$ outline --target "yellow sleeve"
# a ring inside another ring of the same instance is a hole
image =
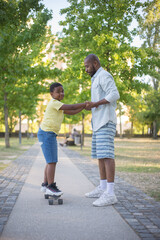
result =
[[[53,100],[53,105],[52,103],[53,108],[54,108],[58,111],[60,108],[64,103],[61,102],[57,100]]]

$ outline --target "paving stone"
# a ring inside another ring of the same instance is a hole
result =
[[[118,203],[114,207],[124,219],[133,229],[133,230],[137,232],[141,239],[149,240],[156,240],[160,239],[159,231],[160,229],[160,203],[153,200],[155,199],[148,196],[139,189],[127,183],[122,179],[117,176],[115,178],[115,191],[118,199]],[[98,167],[96,163],[90,159],[81,155],[77,152],[71,150],[67,148],[61,148],[68,156],[72,161],[82,172],[95,186],[99,184],[99,176]]]
[[[4,225],[3,224],[1,225],[0,223],[0,236],[3,230]]]
[[[0,207],[1,205],[0,212],[0,236],[11,212],[16,202],[18,196],[22,188],[26,178],[35,159],[39,152],[39,146],[36,144],[33,146],[27,151],[22,155],[12,162],[12,164],[7,168],[3,171],[1,171],[0,182]]]
[[[115,189],[118,200],[118,203],[114,207],[124,219],[133,229],[139,235],[141,239],[150,240],[156,240],[160,239],[160,203],[154,201],[154,199],[148,196],[140,190],[131,185],[127,183],[122,179],[116,176],[115,179]],[[0,235],[2,231],[5,223],[6,223],[24,183],[27,176],[29,172],[35,158],[40,151],[39,145],[35,144],[24,154],[13,161],[12,165],[7,168],[1,172],[0,181]],[[99,177],[98,166],[96,162],[88,158],[81,155],[75,151],[70,150],[66,148],[61,148],[69,157],[73,162],[80,170],[95,186],[99,184]]]

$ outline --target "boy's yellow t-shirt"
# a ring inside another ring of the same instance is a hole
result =
[[[44,116],[44,118],[41,124],[41,129],[44,131],[51,131],[57,134],[59,133],[64,116],[63,111],[58,109],[64,104],[59,101],[55,99],[51,99],[47,106]]]

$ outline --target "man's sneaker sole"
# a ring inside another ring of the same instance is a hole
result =
[[[97,187],[92,191],[88,193],[85,194],[85,197],[90,198],[99,198],[104,192],[105,191],[101,189],[99,185],[98,187]]]
[[[97,207],[110,206],[116,204],[118,201],[116,197],[112,200],[109,200],[105,202],[101,203],[103,202],[99,203],[98,202],[98,198],[94,203],[93,201],[93,206]]]
[[[85,195],[86,198],[99,198],[103,193],[96,195],[89,195],[87,192]]]

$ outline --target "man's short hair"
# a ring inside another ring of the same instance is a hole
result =
[[[53,92],[56,87],[62,86],[63,88],[62,84],[61,84],[57,82],[53,83],[50,85],[50,92]]]
[[[98,57],[94,54],[89,54],[86,58],[86,59],[91,61],[92,62],[97,61],[100,65],[100,61]]]

